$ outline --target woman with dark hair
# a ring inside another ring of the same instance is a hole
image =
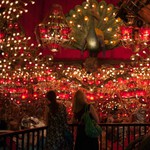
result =
[[[56,93],[53,91],[48,91],[46,95],[46,97],[48,100],[48,107],[49,109],[47,115],[48,113],[47,120],[47,127],[48,125],[47,131],[46,148],[46,150],[68,150],[69,148],[67,144],[66,141],[67,143],[65,136],[65,131],[70,129],[69,128],[67,122],[67,116],[66,107],[62,104],[57,102],[56,99]],[[67,146],[68,148],[66,148]],[[71,147],[70,148],[71,150]]]

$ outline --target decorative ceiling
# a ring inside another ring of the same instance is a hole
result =
[[[2,107],[8,111],[7,114],[20,114],[22,108],[14,112],[14,108],[9,106],[9,104],[14,104],[17,108],[26,106],[27,109],[31,108],[29,112],[30,116],[33,107],[34,114],[38,114],[36,108],[42,105],[43,106],[45,94],[48,90],[52,89],[57,90],[58,97],[64,104],[68,105],[68,114],[71,114],[71,101],[74,93],[77,89],[82,88],[86,92],[88,100],[91,102],[95,102],[98,111],[103,113],[102,116],[106,116],[109,110],[119,109],[121,110],[125,110],[121,117],[130,115],[130,111],[133,111],[142,106],[144,108],[149,109],[150,99],[150,68],[150,59],[149,55],[145,61],[136,61],[129,64],[122,62],[120,64],[119,60],[130,60],[130,57],[133,52],[129,49],[126,49],[120,46],[116,48],[116,46],[105,49],[105,56],[101,50],[98,54],[98,58],[104,63],[107,63],[97,67],[97,60],[88,58],[88,51],[73,44],[71,48],[62,48],[60,52],[49,56],[50,50],[46,47],[40,49],[43,53],[35,53],[39,50],[35,46],[37,43],[35,35],[35,28],[49,13],[51,6],[55,3],[61,5],[65,15],[72,12],[75,13],[74,8],[82,5],[85,1],[78,0],[70,2],[70,0],[60,1],[57,0],[53,1],[46,0],[36,1],[35,5],[29,4],[27,7],[28,13],[24,14],[20,19],[23,26],[24,30],[20,26],[20,22],[18,22],[18,15],[20,16],[24,11],[18,11],[28,4],[24,3],[23,7],[18,7],[18,4],[23,1],[29,1],[27,0],[23,0],[15,1],[15,3],[10,3],[6,0],[1,3],[5,6],[0,11],[0,34],[0,102]],[[67,60],[73,63],[70,65],[66,65],[62,62],[54,63],[53,61]],[[117,5],[117,1],[107,1],[106,7],[107,6]],[[83,66],[72,61],[84,60]],[[110,59],[112,64],[116,59],[117,65],[107,64]],[[81,37],[79,30],[74,30],[77,35]],[[98,27],[97,32],[101,34],[102,29]],[[73,18],[69,17],[68,19],[69,23]],[[80,40],[75,39],[80,46]],[[84,19],[88,20],[88,14]],[[149,38],[149,34],[143,38]],[[131,1],[122,1],[126,3]],[[149,112],[148,110],[147,116],[149,117]],[[104,39],[104,43],[108,41]],[[101,1],[98,6],[101,6]],[[44,52],[45,57],[42,57]],[[13,14],[17,14],[14,17]],[[74,25],[78,27],[78,24]],[[31,38],[27,37],[31,36]]]
[[[63,12],[66,16],[67,15],[73,10],[78,6],[76,5],[83,5],[81,4],[85,1],[81,0],[77,0],[70,3],[70,0],[66,0],[65,3],[63,1],[57,0],[53,1],[55,0],[48,1],[50,0],[44,0],[40,1],[35,1],[37,2],[33,5],[28,5],[28,13],[24,14],[23,15],[20,19],[25,31],[28,37],[29,35],[35,44],[36,42],[36,38],[34,32],[35,34],[35,28],[38,24],[42,22],[42,21],[48,14],[52,5],[54,4],[58,4],[62,6]],[[105,55],[104,53],[101,49],[98,55],[99,60],[122,60],[120,61],[126,60],[130,60],[130,56],[132,55],[132,51],[129,49],[125,48],[121,46],[117,46],[111,47],[113,46],[107,46],[107,50],[105,50]],[[58,60],[61,61],[61,60],[65,61],[76,60],[74,61],[81,60],[85,60],[89,55],[87,51],[81,51],[81,49],[79,47],[71,48],[62,47],[60,52],[53,54],[54,60]],[[118,0],[110,1],[111,0],[106,0],[106,5],[108,5],[117,6],[118,2]],[[49,48],[43,48],[41,49],[45,55],[48,55],[52,53],[47,49]]]

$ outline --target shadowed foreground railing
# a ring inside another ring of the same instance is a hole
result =
[[[100,149],[101,150],[125,150],[129,143],[133,143],[133,141],[137,140],[139,145],[142,138],[143,136],[148,133],[148,130],[150,126],[150,124],[100,124],[103,130],[103,132],[99,139]],[[41,128],[36,128],[28,130],[24,130],[6,133],[1,133],[0,136],[0,150],[44,150],[44,146],[46,141],[46,127],[39,127]],[[70,127],[75,139],[76,133],[76,129],[77,125],[75,125],[71,124]],[[135,144],[130,146],[130,147],[137,146],[137,144]]]
[[[2,133],[0,135],[0,150],[2,149],[3,150],[36,150],[34,149],[40,150],[44,149],[45,140],[46,134],[46,127],[41,127],[39,128],[29,129],[25,130],[15,131],[16,132]]]

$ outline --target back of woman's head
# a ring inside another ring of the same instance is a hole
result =
[[[53,103],[54,102],[56,102],[56,95],[55,91],[52,90],[47,92],[46,97],[49,101]]]
[[[81,103],[85,101],[85,95],[83,91],[79,90],[75,93],[74,98],[75,100],[76,98],[76,102],[77,100],[80,104]]]
[[[51,90],[52,91],[48,91],[46,95],[47,98],[50,102],[49,107],[51,112],[54,114],[57,112],[58,112],[58,104],[56,100],[56,95],[55,91]]]
[[[85,104],[86,104],[86,100],[84,92],[82,90],[78,90],[75,94],[74,97],[73,110],[75,112],[77,112],[82,109]]]

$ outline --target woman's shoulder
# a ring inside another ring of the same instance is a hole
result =
[[[88,103],[88,104],[85,105],[86,108],[88,108],[88,110],[92,109],[90,108],[94,106],[93,105]]]
[[[88,105],[88,109],[91,113],[91,111],[95,111],[95,108],[93,104],[90,104]]]
[[[63,103],[59,102],[58,103],[59,107],[65,107],[65,105]]]
[[[91,103],[89,104],[88,105],[89,108],[94,108],[94,104]]]
[[[66,106],[64,104],[60,103],[58,103],[59,108],[65,110],[66,108]]]

